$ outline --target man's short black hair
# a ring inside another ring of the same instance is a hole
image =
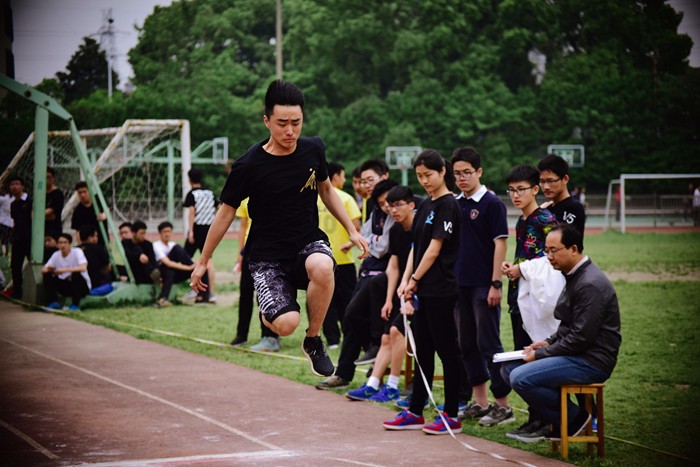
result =
[[[97,227],[93,225],[83,225],[79,230],[79,237],[81,242],[85,242],[90,237],[96,234],[97,232]]]
[[[362,167],[358,166],[354,168],[352,172],[352,177],[355,178],[361,178],[361,168]]]
[[[328,165],[328,172],[329,178],[333,179],[333,176],[338,175],[345,170],[343,165],[339,163],[335,162],[330,162],[326,165]]]
[[[265,114],[269,119],[273,112],[275,105],[290,106],[300,106],[303,114],[304,106],[304,97],[300,88],[292,83],[279,79],[271,82],[271,83],[268,87],[265,97]]]
[[[461,161],[471,164],[475,171],[481,168],[481,157],[479,153],[472,147],[461,147],[455,149],[452,154],[451,163],[454,166],[455,163]]]
[[[406,201],[407,203],[414,202],[414,197],[413,193],[409,187],[401,185],[394,186],[388,193],[386,200],[387,202],[392,203],[402,201]]]
[[[120,230],[125,227],[128,227],[131,231],[132,227],[132,223],[128,222],[122,222],[124,223],[120,224],[118,229]]]
[[[189,178],[191,183],[201,184],[202,177],[202,173],[199,169],[195,168],[191,168],[188,172],[188,176]]]
[[[164,229],[167,228],[173,229],[173,224],[168,221],[165,221],[161,223],[160,223],[157,228],[159,233],[160,232]]]
[[[87,182],[85,181],[80,181],[76,183],[74,190],[76,191],[83,188],[88,188]]]
[[[55,168],[48,166],[47,167],[46,171],[54,177],[56,176]]]
[[[64,232],[65,233],[61,233],[58,235],[58,239],[63,238],[65,238],[68,242],[70,244],[72,243],[73,239],[72,235]]]
[[[372,193],[371,198],[376,204],[379,197],[393,188],[398,185],[398,182],[390,179],[386,179],[381,181],[376,184]]]
[[[539,172],[547,170],[552,172],[558,176],[562,178],[568,174],[569,169],[569,165],[562,157],[555,155],[546,155],[538,164],[538,169],[541,171]]]
[[[520,164],[513,167],[506,177],[506,183],[508,184],[520,182],[529,182],[531,186],[535,186],[539,184],[539,171],[534,167],[530,165],[524,164]]]
[[[135,220],[131,226],[132,233],[133,232],[137,232],[142,229],[145,230],[147,229],[147,225],[142,221],[138,220],[136,222]]]
[[[571,246],[576,245],[579,253],[582,253],[584,248],[583,242],[583,238],[579,230],[571,225],[565,224],[560,224],[555,226],[551,229],[549,233],[556,232],[561,232],[561,241],[563,245],[567,248],[571,248]]]
[[[367,170],[372,170],[380,176],[386,175],[389,171],[389,168],[386,162],[380,159],[372,159],[365,162],[361,164],[360,169],[360,174]]]
[[[14,175],[10,177],[8,181],[8,185],[14,181],[18,181],[24,186],[26,185],[24,180],[21,176],[17,175]]]

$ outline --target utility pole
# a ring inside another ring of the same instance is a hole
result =
[[[282,0],[276,0],[276,73],[277,79],[282,79],[283,75],[282,47]]]
[[[112,75],[114,60],[116,56],[115,33],[113,26],[114,21],[111,7],[103,12],[103,24],[98,33],[100,36],[100,42],[106,52],[106,56],[108,67],[108,74],[107,83],[109,100],[111,101],[113,88]],[[107,43],[105,47],[105,42]]]

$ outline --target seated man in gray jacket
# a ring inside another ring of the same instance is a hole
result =
[[[526,442],[558,439],[560,429],[567,429],[570,436],[577,435],[586,425],[592,416],[582,407],[578,407],[569,399],[568,427],[558,427],[561,414],[560,403],[560,386],[568,384],[583,384],[602,383],[609,378],[615,366],[621,342],[619,307],[615,289],[601,270],[583,253],[582,235],[570,225],[559,225],[551,230],[546,239],[545,251],[552,266],[564,274],[566,286],[556,304],[554,315],[561,322],[556,332],[543,341],[536,342],[525,348],[523,361],[503,366],[501,370],[505,379],[530,407],[535,422],[519,429],[520,433],[510,437]]]

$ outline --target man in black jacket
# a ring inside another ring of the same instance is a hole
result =
[[[522,428],[523,432],[512,437],[524,442],[556,439],[559,432],[558,422],[560,418],[560,386],[567,384],[584,384],[601,383],[609,378],[615,366],[621,342],[619,307],[615,289],[601,270],[582,254],[583,248],[582,237],[579,231],[568,225],[558,225],[547,235],[545,252],[552,266],[565,275],[566,287],[559,298],[553,315],[561,321],[557,331],[544,341],[536,342],[525,348],[523,362],[502,366],[503,377],[529,406],[537,425]],[[568,431],[570,435],[577,435],[586,425],[592,416],[583,408],[577,406],[569,399],[569,413]]]

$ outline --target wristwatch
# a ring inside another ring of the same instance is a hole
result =
[[[502,282],[499,280],[493,280],[490,285],[497,289],[501,289],[502,287]]]

